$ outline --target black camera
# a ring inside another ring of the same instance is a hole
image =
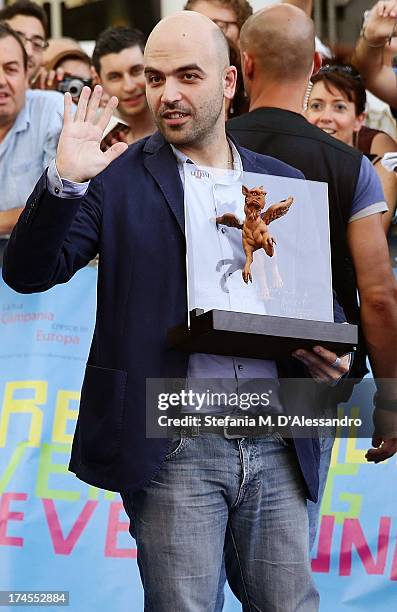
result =
[[[84,86],[92,87],[92,79],[83,79],[79,77],[75,76],[65,76],[63,80],[58,83],[57,88],[58,91],[64,94],[67,92],[69,92],[73,98],[79,98],[79,97]]]

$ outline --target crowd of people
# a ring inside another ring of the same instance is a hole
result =
[[[213,442],[201,435],[196,451],[181,435],[172,441],[147,440],[136,406],[143,407],[146,376],[182,375],[188,366],[212,378],[277,376],[277,361],[252,364],[252,360],[191,355],[188,363],[164,348],[165,332],[185,318],[185,267],[180,231],[185,163],[225,168],[243,165],[243,169],[328,183],[332,276],[335,299],[343,320],[360,325],[360,344],[353,361],[322,349],[296,351],[287,368],[291,377],[311,375],[317,381],[336,387],[331,402],[349,398],[351,379],[365,376],[367,354],[377,383],[373,447],[367,451],[367,461],[381,462],[397,452],[397,429],[391,416],[397,405],[397,389],[384,381],[397,379],[397,287],[390,263],[387,239],[396,209],[397,177],[382,166],[383,154],[397,150],[394,136],[371,126],[366,104],[366,88],[395,109],[397,105],[396,71],[387,52],[397,34],[397,1],[378,1],[366,18],[348,64],[315,38],[310,0],[291,0],[255,13],[247,0],[188,0],[184,11],[159,22],[148,38],[132,27],[110,27],[98,35],[91,59],[75,40],[50,40],[44,11],[30,0],[20,0],[0,11],[0,174],[4,191],[0,203],[0,237],[8,241],[3,272],[6,282],[21,292],[42,291],[68,278],[100,252],[97,328],[86,377],[71,469],[86,482],[121,492],[135,539],[148,610],[221,610],[226,574],[233,591],[248,609],[313,612],[318,609],[318,596],[310,575],[308,538],[313,543],[332,450],[332,436],[320,441],[271,439],[274,446],[224,439]],[[208,537],[202,551],[197,551],[189,530],[205,518],[196,497],[198,515],[192,515],[191,499],[184,497],[197,486],[203,497],[210,495],[202,482],[208,456],[224,467],[228,452],[236,472],[239,456],[245,466],[240,489],[224,469],[223,484],[211,489],[211,502],[221,504],[215,493],[224,485],[229,512],[223,512],[215,531],[201,524]],[[263,495],[254,504],[257,482],[266,478],[266,462],[249,476],[246,465],[262,453],[277,463],[270,485],[274,501]],[[123,434],[119,430],[119,415],[96,418],[98,402],[117,403],[122,388],[127,388]],[[137,248],[147,228],[162,235],[161,244],[149,245],[152,269],[162,268],[161,281],[147,270],[148,247]],[[130,307],[125,327],[118,329],[111,312],[123,312]],[[134,275],[126,269],[125,250],[134,249]],[[258,581],[257,559],[268,560],[262,579]],[[111,433],[121,442],[116,454],[108,444]],[[195,469],[187,473],[179,463],[184,457]],[[51,243],[44,249],[42,236],[51,231]],[[270,513],[269,525],[257,515]],[[141,320],[151,323],[143,331]]]
[[[4,189],[0,210],[0,239],[9,234],[16,222],[28,195],[42,172],[54,156],[60,132],[63,103],[61,96],[50,91],[62,93],[70,91],[76,104],[83,86],[103,85],[103,105],[109,96],[116,95],[120,103],[101,146],[105,149],[119,140],[131,144],[154,132],[157,127],[146,104],[143,65],[144,35],[138,30],[128,27],[111,27],[99,34],[91,59],[76,40],[68,38],[48,39],[48,20],[43,8],[30,0],[20,0],[0,11],[0,20],[16,32],[25,49],[27,65],[26,70],[21,66],[18,79],[14,76],[7,87],[5,63],[10,61],[9,55],[18,55],[17,38],[12,42],[6,31],[1,32],[4,50],[1,55],[3,70],[1,88],[5,97],[7,88],[16,89],[14,107],[9,111],[4,103],[0,128],[1,157],[0,172]],[[338,60],[338,50],[335,54],[316,37],[316,49],[321,53],[323,66],[308,85],[305,108],[300,109],[307,120],[348,145],[356,147],[370,159],[380,177],[388,208],[382,219],[385,231],[389,230],[396,209],[397,193],[397,177],[382,166],[381,159],[385,153],[397,150],[395,127],[385,126],[385,131],[379,130],[376,119],[371,123],[371,112],[366,103],[366,88],[390,105],[392,114],[396,105],[395,76],[397,69],[393,67],[393,38],[390,34],[394,23],[394,15],[378,16],[375,8],[367,17],[356,50],[349,53],[354,65],[345,62],[349,55],[343,52],[343,63]],[[188,0],[184,8],[204,14],[218,25],[228,40],[231,63],[237,67],[237,85],[233,98],[225,101],[227,119],[247,113],[249,102],[242,78],[240,54],[240,29],[253,11],[247,0]],[[290,4],[302,8],[310,17],[313,0],[291,0]],[[24,173],[23,181],[15,178]],[[25,120],[27,127],[20,128]]]

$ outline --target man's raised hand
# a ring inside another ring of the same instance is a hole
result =
[[[386,44],[387,41],[396,34],[397,0],[380,0],[373,6],[363,27],[365,40],[371,44],[376,45]]]
[[[57,148],[56,165],[60,177],[75,182],[84,182],[94,177],[102,171],[114,160],[127,150],[128,144],[119,142],[110,147],[107,151],[102,152],[100,146],[104,131],[118,103],[117,97],[112,97],[98,116],[98,111],[102,94],[102,88],[97,84],[92,93],[88,87],[84,87],[81,93],[74,118],[72,111],[72,98],[68,92],[64,97],[64,123]]]

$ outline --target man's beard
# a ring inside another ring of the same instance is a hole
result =
[[[168,142],[177,146],[184,146],[197,144],[203,142],[213,134],[214,127],[218,121],[223,109],[224,100],[223,96],[211,101],[213,102],[197,112],[177,104],[171,105],[164,105],[159,111],[155,118],[156,123],[160,131]],[[188,113],[189,118],[187,123],[173,126],[167,125],[163,122],[162,113],[166,110],[177,112],[179,111]]]

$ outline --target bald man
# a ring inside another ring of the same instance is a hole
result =
[[[74,119],[69,95],[65,94],[65,120],[56,158],[37,185],[10,240],[5,256],[3,274],[7,283],[20,292],[44,291],[58,283],[65,282],[99,252],[97,311],[95,331],[85,375],[70,467],[84,482],[121,493],[131,523],[130,530],[137,543],[139,565],[145,592],[145,609],[149,612],[199,612],[221,610],[223,597],[219,590],[224,545],[228,542],[240,564],[240,582],[235,591],[245,608],[273,612],[316,612],[319,600],[310,573],[306,497],[316,500],[318,484],[318,444],[303,439],[292,445],[268,428],[263,436],[248,438],[243,431],[219,427],[210,432],[186,427],[172,439],[146,437],[146,379],[194,376],[239,380],[277,376],[276,363],[269,361],[199,354],[187,355],[167,345],[167,331],[187,319],[184,184],[186,173],[200,174],[199,166],[239,170],[226,179],[225,172],[200,183],[203,205],[209,206],[210,216],[219,204],[216,195],[242,170],[302,179],[303,174],[279,161],[238,148],[226,137],[224,99],[233,96],[237,71],[228,62],[227,43],[220,29],[206,17],[193,12],[183,12],[160,22],[149,37],[144,58],[148,102],[160,132],[129,147],[119,142],[104,153],[100,150],[101,135],[118,102],[112,97],[98,122],[96,118],[102,90],[98,85],[91,96],[87,88],[82,92]],[[333,383],[347,370],[346,364],[330,367],[337,356],[325,350],[321,356],[312,354],[316,378]],[[293,377],[306,376],[303,365],[291,358],[283,363]],[[213,249],[219,248],[219,240],[215,232]],[[188,215],[193,203],[187,202]]]
[[[359,350],[355,357],[350,376],[360,379],[366,373],[365,356],[367,349],[378,387],[377,403],[381,409],[382,398],[395,404],[397,399],[397,388],[385,388],[383,379],[397,379],[397,300],[396,285],[391,268],[387,243],[382,226],[381,216],[387,209],[378,177],[370,162],[358,151],[344,144],[307,122],[302,113],[304,101],[310,77],[321,65],[321,58],[314,51],[314,29],[312,20],[298,8],[284,4],[260,11],[248,19],[241,32],[242,65],[245,87],[250,97],[250,112],[229,122],[227,128],[239,143],[257,152],[272,155],[300,169],[308,179],[328,182],[333,287],[349,321],[360,324],[365,341],[361,338]],[[322,451],[320,467],[320,495],[316,505],[309,504],[312,543],[315,536],[320,503],[330,461],[333,439],[329,437],[322,441]],[[393,455],[397,449],[397,440],[390,429],[387,435],[374,435],[373,448],[367,452],[367,461],[380,462]],[[347,384],[342,399],[348,399],[352,386]],[[361,307],[359,312],[357,298],[358,286]],[[303,353],[303,362],[309,356]]]
[[[308,17],[311,17],[313,12],[313,0],[282,0],[282,2],[292,5],[304,11]],[[325,46],[321,40],[315,35],[315,48],[321,55],[325,59],[331,59],[333,56],[333,54],[329,47]]]

